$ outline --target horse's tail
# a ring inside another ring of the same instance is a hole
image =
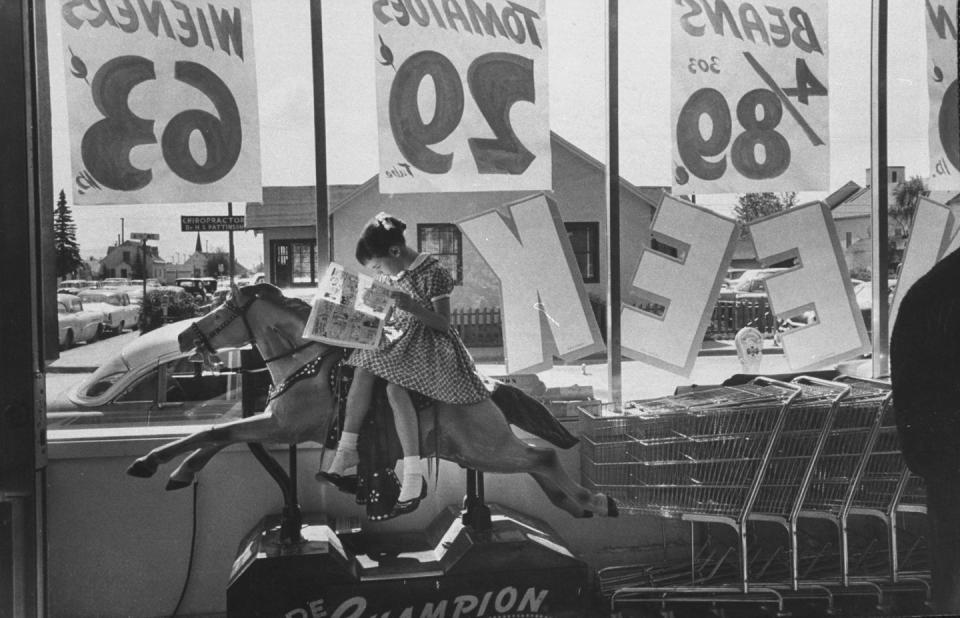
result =
[[[518,388],[502,383],[496,383],[491,398],[504,414],[508,423],[546,440],[555,446],[564,449],[568,449],[577,444],[578,440],[562,425],[544,405]]]

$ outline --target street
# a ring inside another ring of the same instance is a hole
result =
[[[694,384],[716,384],[742,371],[738,358],[732,353],[699,356],[689,377],[683,377],[639,361],[625,360],[621,363],[622,379],[622,399],[625,401],[670,395],[679,386]],[[139,331],[129,331],[122,334],[83,344],[60,352],[60,358],[48,365],[47,378],[47,397],[53,397],[81,379],[83,373],[90,373],[105,360],[118,355],[122,347],[139,336]],[[594,360],[558,366],[536,374],[548,388],[566,386],[591,386],[595,397],[603,402],[611,400],[608,385],[607,363],[601,360]],[[784,356],[766,349],[760,370],[764,374],[776,374],[790,372]],[[506,366],[501,362],[479,361],[477,366],[481,373],[494,376],[506,374]]]

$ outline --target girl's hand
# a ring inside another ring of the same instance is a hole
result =
[[[389,294],[394,300],[397,308],[402,309],[409,312],[413,312],[416,308],[418,304],[410,295],[402,291],[393,291]]]

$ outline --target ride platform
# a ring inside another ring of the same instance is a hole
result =
[[[321,517],[305,517],[301,543],[282,543],[277,516],[266,517],[243,539],[227,588],[227,613],[229,617],[333,618],[404,617],[460,618],[487,617],[585,617],[589,605],[588,566],[574,555],[545,523],[491,504],[491,529],[481,532],[463,524],[460,510],[452,507],[441,513],[424,531],[380,533],[361,531],[337,534],[330,526],[309,521],[322,521]]]

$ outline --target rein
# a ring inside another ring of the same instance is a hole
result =
[[[190,326],[191,332],[195,335],[195,339],[200,341],[203,347],[212,354],[216,354],[216,350],[211,343],[210,340],[226,328],[237,318],[241,318],[251,343],[256,343],[256,338],[248,321],[246,315],[253,303],[259,300],[259,296],[255,295],[239,307],[231,298],[221,305],[231,313],[227,318],[208,333],[204,333],[194,321]],[[311,341],[307,342],[270,358],[265,358],[263,362],[267,363],[291,356],[307,348],[317,342]]]
[[[237,305],[232,298],[227,299],[222,306],[231,313],[227,318],[208,333],[204,333],[195,322],[190,325],[190,330],[203,348],[216,355],[216,351],[210,340],[229,326],[232,322],[238,318],[242,319],[251,343],[256,344],[256,338],[247,319],[247,313],[254,302],[258,301],[260,296],[254,295],[242,305]],[[334,348],[326,348],[314,359],[302,366],[280,383],[271,388],[267,401],[272,401],[284,393],[301,380],[317,376],[323,361]],[[296,346],[277,355],[264,359],[265,364],[294,355],[318,342],[308,340],[306,343]]]

